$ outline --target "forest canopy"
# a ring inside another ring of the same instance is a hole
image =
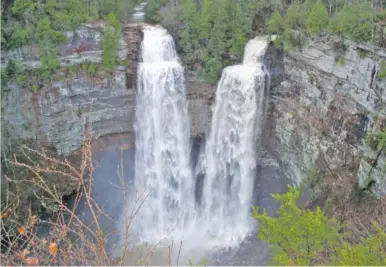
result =
[[[235,62],[240,61],[246,41],[256,34],[275,34],[279,37],[275,43],[286,50],[301,49],[305,34],[312,37],[324,34],[337,34],[343,37],[358,41],[371,42],[380,46],[386,47],[386,0],[380,0],[275,0],[176,0],[171,1],[163,0],[149,0],[146,10],[146,19],[153,23],[160,23],[169,30],[176,39],[185,64],[196,71],[197,76],[212,81],[216,81],[223,67]]]
[[[323,34],[337,34],[343,37],[363,42],[371,42],[379,46],[386,47],[386,0],[221,0],[148,0],[145,10],[145,21],[152,23],[160,23],[167,28],[176,40],[177,47],[185,64],[196,73],[197,77],[213,82],[217,80],[223,67],[241,61],[245,44],[254,34],[277,34],[276,44],[286,50],[301,49],[304,44],[304,36],[317,36]],[[58,64],[54,58],[56,45],[66,39],[63,32],[72,30],[82,23],[103,18],[112,13],[121,23],[127,19],[133,11],[133,7],[141,1],[137,0],[16,0],[2,2],[2,15],[1,44],[3,49],[10,50],[28,44],[35,43],[40,47],[43,69],[48,70],[55,69]],[[112,53],[106,53],[105,62],[109,62],[106,57]],[[111,28],[106,34],[112,36]],[[107,64],[111,70],[111,62]],[[115,46],[109,42],[109,47]]]

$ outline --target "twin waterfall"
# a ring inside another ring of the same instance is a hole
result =
[[[136,120],[135,124],[136,146],[135,170],[136,174],[135,183],[138,198],[145,199],[135,219],[141,242],[155,243],[164,238],[168,239],[190,241],[195,240],[200,245],[208,242],[214,245],[231,245],[240,241],[250,230],[250,210],[252,202],[258,141],[265,108],[265,89],[269,81],[268,74],[264,69],[262,60],[269,42],[263,38],[252,39],[246,46],[243,64],[228,67],[224,69],[217,89],[210,135],[207,140],[205,149],[201,156],[196,170],[192,170],[190,163],[190,126],[187,105],[183,68],[179,62],[172,38],[164,28],[146,26],[144,30],[144,39],[142,45],[142,62],[138,67]],[[199,174],[204,177],[200,194],[196,194],[196,177]]]

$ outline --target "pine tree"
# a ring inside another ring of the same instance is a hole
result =
[[[306,25],[307,29],[307,33],[311,35],[312,36],[319,35],[321,32],[323,28],[327,26],[329,21],[328,12],[324,4],[321,0],[317,0],[312,7],[311,11],[307,18]]]
[[[198,11],[197,6],[194,0],[185,0],[183,6],[183,14],[182,16],[185,26],[181,33],[181,44],[183,48],[184,52],[184,59],[187,64],[192,64],[198,59],[197,50],[199,49],[200,31],[200,17]]]
[[[110,72],[113,70],[116,64],[116,60],[117,40],[117,32],[114,27],[110,26],[109,26],[105,29],[103,39],[103,53],[102,58],[104,69]]]
[[[206,40],[207,40],[210,34],[212,28],[214,24],[214,16],[215,12],[214,7],[215,9],[214,0],[203,0],[200,17],[200,27],[201,25],[200,34],[200,38]]]
[[[342,246],[336,250],[336,254],[331,260],[329,265],[344,266],[386,266],[386,234],[384,230],[376,224],[374,222],[376,233],[367,237],[362,237],[359,242],[355,244],[351,244],[345,241]]]
[[[259,221],[259,232],[258,237],[268,243],[275,250],[275,263],[278,265],[286,265],[290,264],[297,265],[312,265],[317,257],[328,247],[336,247],[338,243],[338,229],[335,221],[326,217],[319,207],[315,211],[299,209],[296,205],[296,201],[299,199],[301,191],[289,185],[289,191],[284,194],[273,194],[273,197],[281,204],[276,217],[267,216],[266,212],[260,213],[258,208],[253,208],[253,217]]]
[[[285,25],[284,19],[279,12],[280,11],[275,11],[268,21],[267,22],[267,28],[270,33],[277,34],[281,35],[284,31]]]
[[[366,266],[386,265],[386,232],[374,222],[374,231],[367,236],[361,238],[358,242],[350,243],[345,232],[341,232],[335,219],[328,218],[318,206],[314,211],[301,209],[295,205],[301,195],[301,190],[289,185],[289,192],[282,194],[273,194],[273,198],[279,202],[280,207],[275,216],[269,216],[265,211],[261,213],[258,208],[253,208],[253,217],[259,221],[259,229],[258,238],[267,242],[273,250],[274,254],[274,260],[276,265],[324,265],[329,266],[333,265]]]

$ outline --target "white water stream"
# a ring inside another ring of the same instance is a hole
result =
[[[216,240],[215,245],[225,244],[227,246],[235,245],[242,241],[251,229],[250,218],[250,210],[252,202],[258,146],[257,141],[260,134],[265,107],[264,103],[265,87],[267,83],[267,74],[262,63],[262,59],[268,46],[267,38],[255,38],[248,42],[245,49],[243,64],[228,67],[224,69],[217,89],[210,134],[206,146],[205,153],[201,158],[202,162],[200,168],[206,175],[203,188],[202,201],[202,211],[201,216],[207,225],[207,233],[210,238]]]
[[[190,137],[186,95],[184,83],[183,69],[178,60],[172,37],[163,28],[148,27],[144,28],[144,38],[142,46],[142,62],[138,68],[138,87],[136,107],[136,119],[135,124],[136,146],[135,166],[136,177],[135,186],[139,197],[147,197],[136,219],[138,223],[141,241],[152,242],[158,241],[173,232],[173,236],[182,236],[186,223],[193,220],[194,210],[194,185],[189,161],[190,149]]]
[[[172,37],[162,28],[147,26],[144,30],[144,39],[142,45],[142,62],[138,68],[138,85],[135,129],[136,141],[135,170],[136,174],[135,183],[138,197],[148,196],[135,219],[135,228],[142,242],[154,243],[163,238],[178,240],[183,240],[191,245],[219,247],[236,245],[251,231],[250,210],[252,202],[258,146],[257,142],[265,111],[264,98],[266,85],[269,79],[262,62],[268,43],[267,38],[253,38],[245,48],[243,64],[228,67],[224,69],[217,90],[210,133],[204,153],[200,158],[197,172],[204,174],[204,178],[201,199],[196,199],[195,190],[196,182],[190,166],[190,129],[183,72],[177,55]]]

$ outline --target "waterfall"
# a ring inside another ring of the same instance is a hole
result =
[[[200,194],[196,194],[196,182],[193,177],[190,165],[190,137],[183,69],[176,52],[173,39],[164,28],[146,26],[144,30],[144,39],[142,45],[142,61],[138,67],[136,115],[135,126],[136,143],[135,170],[136,174],[135,187],[139,198],[146,198],[135,219],[141,242],[157,242],[166,237],[170,239],[187,241],[190,245],[231,246],[240,242],[250,230],[250,209],[252,203],[256,161],[258,150],[258,141],[266,107],[265,100],[266,88],[270,79],[261,62],[269,43],[266,38],[256,38],[249,41],[245,48],[243,64],[228,67],[224,69],[217,90],[211,131],[204,151],[198,164],[199,174],[204,177]]]
[[[267,38],[257,37],[248,42],[245,49],[243,64],[228,67],[223,70],[222,76],[217,88],[210,135],[206,145],[205,154],[202,158],[201,172],[205,172],[205,177],[201,202],[201,217],[207,226],[206,233],[209,237],[227,245],[238,243],[243,239],[250,229],[250,210],[252,202],[258,144],[257,143],[260,133],[266,107],[265,102],[266,86],[269,79],[268,75],[263,65],[262,60],[268,45]]]
[[[135,171],[136,175],[135,185],[137,193],[140,198],[146,198],[135,219],[137,221],[141,237],[141,241],[156,242],[172,233],[175,236],[182,237],[182,230],[187,223],[193,221],[194,213],[194,185],[189,161],[190,139],[189,124],[183,70],[176,53],[173,39],[165,29],[156,27],[145,27],[142,48],[142,61],[139,65],[138,70],[135,129],[136,141]]]

